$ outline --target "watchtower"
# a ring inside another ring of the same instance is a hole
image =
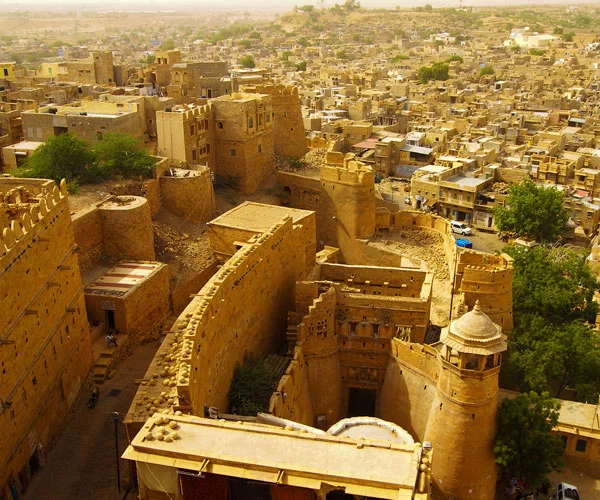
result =
[[[496,483],[496,468],[493,451],[496,428],[498,381],[501,362],[501,353],[507,349],[506,336],[502,334],[502,329],[487,316],[477,301],[472,310],[450,324],[449,328],[442,333],[441,371],[437,383],[437,393],[432,406],[425,439],[432,442],[438,458],[433,473],[435,486],[446,495],[459,499],[485,500],[493,497]]]

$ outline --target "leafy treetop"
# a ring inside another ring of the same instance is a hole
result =
[[[557,425],[560,405],[546,393],[538,394],[534,392],[520,394],[516,398],[504,400],[499,410],[498,417],[498,431],[494,449],[496,460],[505,479],[512,477],[525,478],[532,487],[540,485],[547,478],[547,474],[554,469],[561,470],[563,451],[562,439],[557,435],[550,432]]]
[[[550,242],[555,241],[565,228],[568,218],[567,213],[563,206],[564,195],[555,188],[541,187],[527,179],[510,187],[506,205],[497,207],[494,211],[496,225],[499,230],[514,232],[521,236],[531,237],[540,242]]]

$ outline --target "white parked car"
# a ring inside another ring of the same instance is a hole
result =
[[[464,235],[471,235],[472,233],[472,229],[463,222],[455,221],[451,221],[451,226],[452,232]]]
[[[579,496],[577,487],[564,482],[557,485],[557,500],[579,500]]]

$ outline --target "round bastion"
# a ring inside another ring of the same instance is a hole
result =
[[[148,202],[145,198],[136,196],[113,196],[98,206],[104,235],[105,253],[124,260],[143,260],[150,261],[155,260],[154,239],[150,207]]]

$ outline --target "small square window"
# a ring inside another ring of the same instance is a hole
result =
[[[223,129],[223,122],[219,121],[218,123],[217,121],[217,126],[219,129]]]
[[[577,452],[582,452],[582,453],[586,451],[587,443],[587,441],[582,439],[578,439],[576,443],[576,448],[575,448]]]
[[[230,152],[230,156],[236,156],[236,151],[235,149],[231,149]]]

